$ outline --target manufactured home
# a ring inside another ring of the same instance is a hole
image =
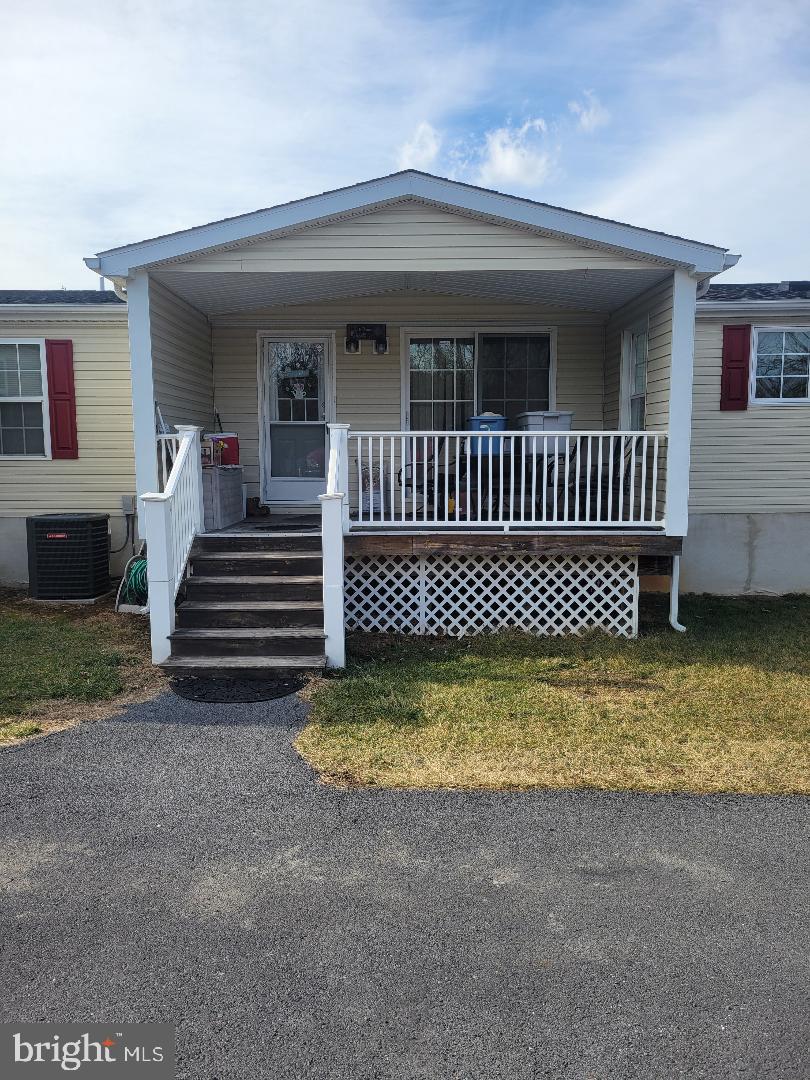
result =
[[[138,495],[138,534],[147,541],[153,657],[170,670],[272,674],[344,662],[346,629],[459,635],[510,626],[552,635],[597,627],[625,637],[637,633],[639,587],[652,576],[671,583],[671,622],[678,628],[678,588],[727,592],[807,590],[806,561],[774,556],[774,538],[789,536],[792,551],[807,549],[810,299],[805,282],[760,288],[711,283],[738,259],[723,248],[598,218],[410,171],[101,253],[85,260],[126,302],[132,399],[112,412],[99,394],[95,431],[114,413],[123,444],[133,447],[134,485],[124,473],[105,506],[131,489]],[[271,512],[207,530],[200,436],[218,428],[236,434],[247,503]],[[111,366],[98,385],[120,383],[126,371],[111,351]],[[43,454],[24,468],[54,467]],[[25,340],[18,322],[3,340]],[[79,462],[83,427],[77,395]]]

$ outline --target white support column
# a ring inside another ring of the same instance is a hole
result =
[[[686,271],[676,270],[673,274],[672,335],[671,346],[668,436],[666,472],[666,506],[665,519],[667,535],[685,536],[687,532],[692,409],[692,396],[696,295],[697,282]]]
[[[170,656],[170,644],[169,637],[175,628],[175,595],[174,574],[171,562],[171,552],[173,551],[171,509],[170,501],[153,491],[142,496],[141,503],[145,520],[145,531],[148,541],[147,571],[152,657],[153,664],[160,664]]]
[[[346,663],[344,616],[344,535],[342,507],[347,498],[342,494],[326,494],[319,497],[322,510],[323,586],[324,626],[326,637],[325,645],[326,665],[331,668],[344,668]]]
[[[337,482],[338,490],[343,497],[342,514],[342,523],[343,533],[347,534],[350,528],[349,509],[349,471],[348,448],[348,432],[351,425],[339,423],[329,425],[330,448],[336,448],[338,457],[338,471]]]
[[[144,493],[159,491],[155,422],[155,398],[153,380],[148,274],[142,271],[127,280],[127,300],[132,390],[135,465],[137,494],[139,498],[138,508],[142,511],[143,505],[140,500]],[[146,537],[146,529],[140,512],[138,518],[138,532],[141,538]]]
[[[190,450],[192,461],[196,463],[197,497],[195,532],[200,533],[205,532],[204,513],[204,503],[201,446],[201,435],[203,431],[202,427],[191,425],[176,425],[178,434],[182,437],[184,433],[192,433],[192,445]]]

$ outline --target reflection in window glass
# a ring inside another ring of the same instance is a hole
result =
[[[795,327],[789,330],[756,330],[756,364],[754,380],[754,397],[759,400],[807,400],[810,396],[809,388],[810,376],[810,328]]]
[[[410,430],[464,430],[474,407],[473,381],[474,369],[474,338],[447,337],[412,338],[409,345],[410,409]]]
[[[479,336],[480,351],[478,372],[480,411],[498,413],[507,417],[510,427],[517,427],[517,415],[526,411],[548,410],[550,400],[550,338],[548,334],[511,335],[496,335],[487,334]]]
[[[43,407],[43,376],[41,352],[39,344],[17,343],[0,343],[0,455],[44,456],[45,450]]]

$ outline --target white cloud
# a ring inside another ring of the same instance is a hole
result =
[[[426,121],[422,121],[418,125],[411,138],[403,144],[400,150],[398,161],[400,169],[414,169],[429,170],[434,164],[438,156],[441,145],[441,137],[434,127]]]
[[[101,249],[269,205],[391,172],[399,149],[427,116],[441,129],[445,117],[477,99],[490,76],[493,49],[462,32],[461,14],[439,12],[428,20],[397,0],[298,0],[235,0],[225,5],[208,0],[141,0],[135,9],[124,4],[100,8],[96,0],[35,0],[4,9],[0,53],[4,84],[15,89],[0,98],[0,193],[0,286],[5,287],[95,286],[97,278],[82,266],[82,257]]]
[[[806,191],[810,0],[713,0],[622,0],[601,7],[586,0],[548,0],[495,20],[481,3],[425,6],[404,0],[230,0],[148,0],[99,8],[98,0],[32,0],[4,6],[0,67],[8,93],[0,97],[0,286],[7,287],[95,286],[96,278],[82,267],[81,257],[100,249],[340,186],[410,165],[596,212],[730,245],[743,253],[737,277],[809,277],[810,257],[799,241],[810,234]]]
[[[611,118],[609,112],[592,91],[584,91],[582,100],[571,100],[568,105],[569,111],[577,117],[577,126],[582,130],[589,133],[607,124]]]
[[[526,121],[519,127],[505,126],[489,131],[485,135],[482,157],[477,170],[477,182],[488,187],[529,188],[542,184],[549,176],[554,166],[555,156],[547,141],[548,127],[542,118],[534,118]]]

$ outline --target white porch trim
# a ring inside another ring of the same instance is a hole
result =
[[[687,267],[701,275],[718,273],[738,261],[726,249],[466,184],[414,170],[404,171],[232,218],[101,252],[85,261],[88,267],[108,278],[128,277],[132,270],[239,243],[247,239],[270,235],[411,198],[509,223],[514,223],[600,247],[617,249]]]
[[[672,330],[670,372],[667,473],[665,522],[667,535],[685,536],[687,532],[691,435],[696,296],[697,281],[686,272],[678,270],[673,273]]]
[[[137,494],[139,498],[146,492],[157,492],[159,488],[158,464],[155,436],[155,398],[153,376],[148,272],[139,272],[127,282],[127,304],[129,329],[133,414],[134,448]],[[140,513],[138,519],[138,531],[141,538],[145,538],[146,528]]]

